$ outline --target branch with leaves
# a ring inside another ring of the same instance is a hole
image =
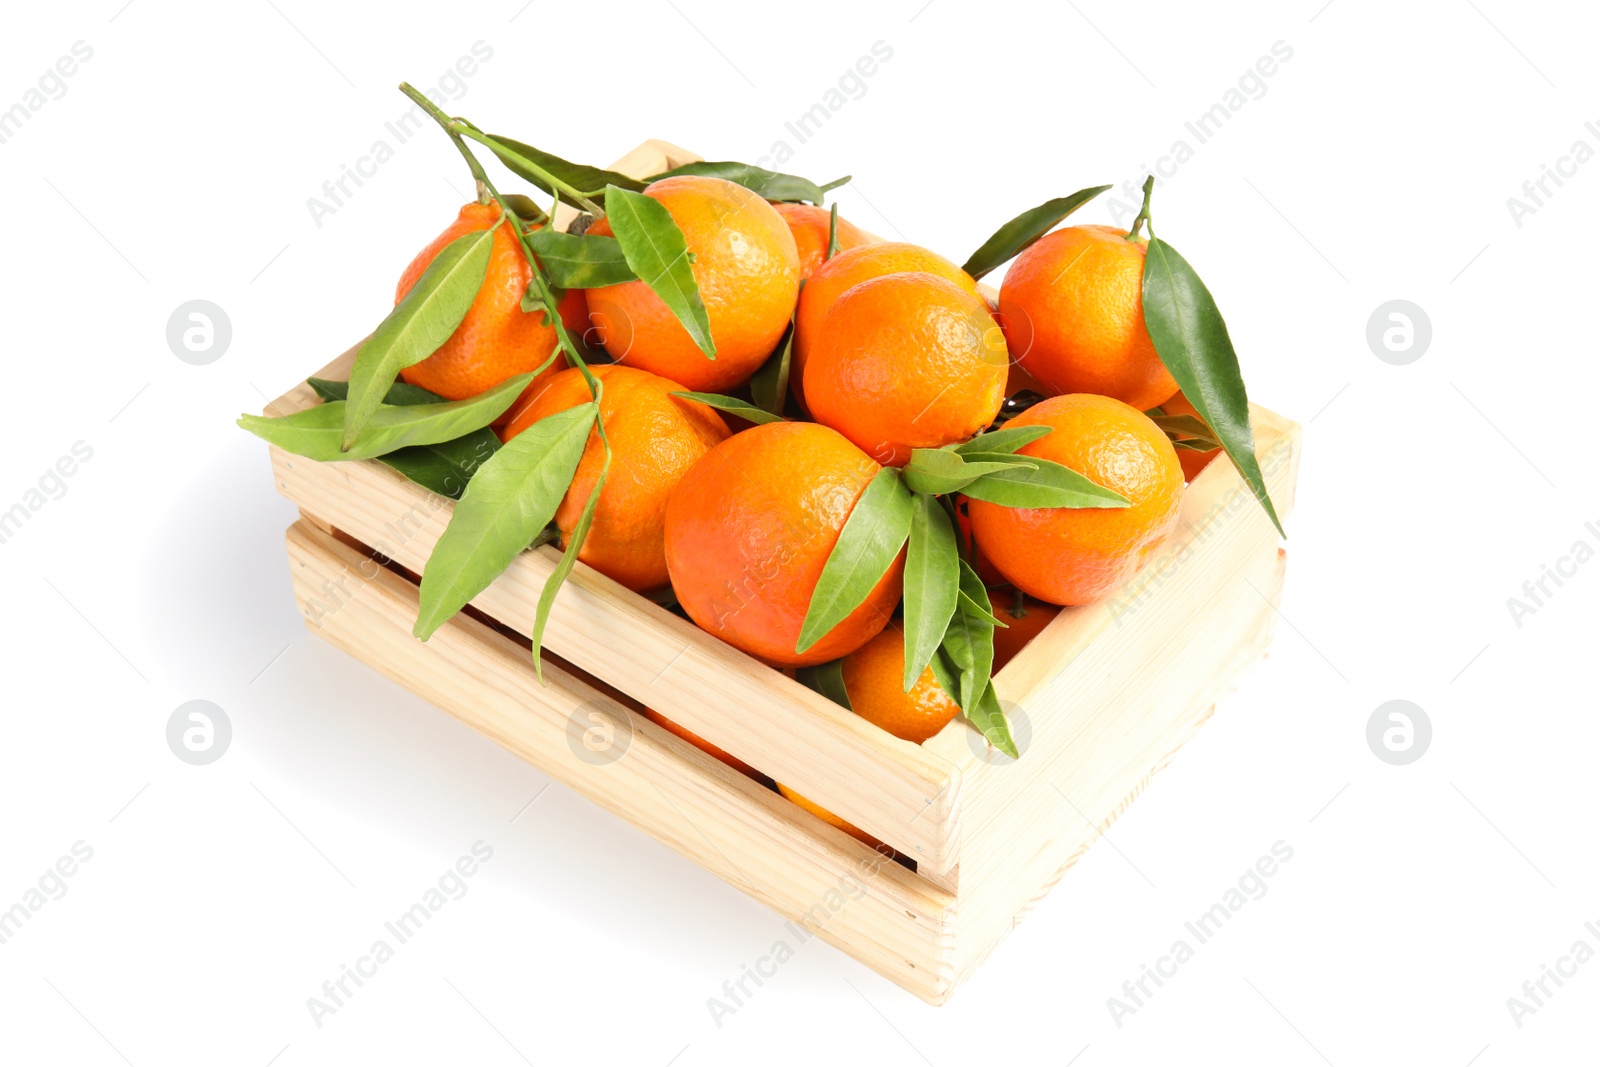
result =
[[[321,461],[378,459],[431,490],[459,501],[423,572],[415,634],[425,640],[495,580],[525,549],[555,539],[552,523],[592,440],[603,449],[602,467],[539,599],[531,635],[536,666],[553,599],[577,562],[612,465],[602,381],[589,367],[600,356],[570,334],[557,310],[564,292],[642,281],[662,301],[708,360],[717,354],[685,237],[665,206],[642,191],[655,179],[706,174],[742,185],[770,201],[819,204],[849,177],[825,185],[737,162],[695,162],[642,179],[571,161],[449,115],[408,84],[400,89],[442,128],[470,170],[480,203],[496,210],[491,223],[448,242],[358,351],[347,382],[310,381],[323,403],[283,418],[242,417],[239,425],[287,451]],[[915,450],[903,468],[880,468],[849,515],[813,592],[795,650],[803,654],[862,604],[903,557],[904,688],[930,671],[967,720],[999,749],[1018,754],[992,682],[995,629],[1008,624],[993,613],[970,545],[958,533],[962,498],[1027,509],[1128,507],[1129,500],[1062,465],[1019,452],[1051,431],[1044,426],[998,426],[967,441]],[[1150,179],[1127,240],[1147,240],[1141,292],[1145,324],[1159,357],[1199,415],[1147,412],[1180,450],[1225,450],[1276,527],[1282,530],[1255,457],[1247,398],[1231,339],[1213,298],[1188,262],[1153,232]],[[510,234],[530,274],[520,313],[539,316],[557,338],[545,364],[467,400],[452,401],[398,380],[403,372],[437,352],[459,328],[484,286],[495,241]],[[1024,251],[1110,186],[1100,185],[1047,201],[1006,222],[968,258],[962,269],[978,280]],[[750,399],[698,392],[675,393],[753,423],[785,421],[794,334],[793,319],[774,351],[749,382]],[[503,444],[491,427],[558,357],[582,373],[590,401],[545,417]],[[488,150],[501,164],[550,198],[547,210],[524,194],[501,194],[475,155],[474,146]],[[562,203],[608,221],[611,235],[557,231],[552,222]],[[838,661],[800,672],[802,681],[848,707]],[[829,214],[826,259],[840,250],[836,203]]]

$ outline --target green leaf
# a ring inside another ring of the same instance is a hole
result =
[[[1037,469],[1016,467],[985,475],[967,485],[962,492],[969,497],[1008,507],[1021,508],[1127,508],[1131,503],[1120,494],[1096,484],[1083,475],[1055,462],[1037,457],[1026,457]],[[1001,454],[976,453],[967,453],[965,459],[979,461],[1000,458]]]
[[[996,459],[985,457],[983,461],[974,462],[951,449],[914,449],[903,471],[907,485],[913,492],[936,495],[959,491],[982,476],[1014,468],[1034,469],[1038,462],[1030,458],[1003,455]]]
[[[960,670],[952,661],[948,652],[940,647],[930,659],[928,666],[934,674],[936,680],[948,698],[959,705],[960,699]]]
[[[624,256],[621,245],[615,238],[596,235],[576,236],[545,227],[528,235],[527,242],[538,257],[553,287],[561,289],[588,289],[627,282],[637,277]]]
[[[356,446],[347,452],[341,448],[346,402],[327,402],[278,419],[246,414],[237,421],[242,428],[287,451],[319,461],[356,460],[382,456],[405,447],[437,444],[461,438],[489,425],[509,408],[532,379],[532,373],[508,380],[478,396],[462,401],[393,407],[379,404]]]
[[[701,351],[710,359],[715,359],[715,348],[705,307],[691,268],[691,256],[684,236],[665,206],[648,196],[615,187],[608,191],[607,216],[629,266],[670,309]]]
[[[1009,725],[991,681],[985,688],[972,712],[967,713],[966,718],[985,738],[992,745],[1013,759],[1019,759],[1020,755],[1010,731]]]
[[[482,428],[449,441],[400,449],[375,458],[434,493],[458,499],[474,472],[499,449],[499,437],[490,428]],[[419,387],[397,381],[384,398],[384,404],[399,406],[446,403],[445,398]],[[308,377],[307,383],[326,401],[343,401],[347,395],[348,383]]]
[[[1111,187],[1103,185],[1081,190],[1067,197],[1052,199],[1019,215],[1003,225],[974,252],[962,267],[975,281],[1022,252],[1083,205]]]
[[[830,208],[828,241],[824,260],[830,260],[839,252],[838,225],[838,205],[836,201]]]
[[[574,163],[521,142],[497,135],[488,135],[497,144],[489,146],[509,169],[548,194],[555,195],[556,190],[527,164],[532,163],[544,172],[584,193],[593,193],[592,199],[602,201],[607,185],[633,191],[642,191],[646,183],[610,170]],[[574,207],[582,207],[563,193],[561,199]]]
[[[655,181],[679,175],[696,175],[717,177],[748,188],[767,200],[783,202],[807,202],[820,205],[826,194],[823,189],[807,179],[732,161],[701,161],[687,164],[654,176],[649,181]]]
[[[932,496],[916,492],[913,503],[904,577],[904,624],[905,662],[903,689],[909,692],[941,644],[957,605],[959,578],[959,556],[954,528],[941,503]]]
[[[824,567],[813,593],[796,647],[796,653],[804,653],[866,601],[873,588],[892,567],[907,540],[912,519],[912,496],[894,467],[881,468],[857,500]]]
[[[596,509],[610,469],[611,454],[608,450],[601,470],[572,535],[568,540],[558,565],[547,579],[537,604],[535,620],[531,635],[533,658],[537,677],[543,685],[541,648],[542,637],[555,596],[575,565],[592,523]]]
[[[814,667],[801,668],[797,670],[796,677],[799,682],[848,710],[853,710],[842,676],[842,660],[837,659]]]
[[[407,406],[447,402],[446,398],[420,387],[398,381],[391,386],[381,402],[393,406]],[[323,401],[342,401],[347,399],[349,382],[312,377],[305,380]]]
[[[1214,451],[1221,447],[1220,443],[1210,439],[1189,438],[1180,440],[1175,440],[1171,442],[1177,451],[1191,451],[1199,453],[1206,453]]]
[[[756,405],[775,416],[783,417],[788,396],[794,328],[794,321],[792,316],[791,321],[774,353],[751,378],[750,384],[752,395]]]
[[[454,440],[432,445],[404,448],[377,458],[409,479],[442,496],[459,499],[476,471],[500,449],[500,440],[492,430],[486,428]]]
[[[550,522],[570,486],[599,409],[593,402],[546,416],[512,439],[480,468],[457,505],[447,528],[436,544],[423,572],[415,636],[425,640],[483,589],[493,582]]]
[[[1052,427],[1040,425],[1030,425],[1004,428],[980,434],[968,441],[954,447],[954,451],[965,455],[972,452],[984,452],[1002,454],[1010,454],[1052,432]]]
[[[1193,437],[1212,437],[1211,428],[1195,416],[1158,414],[1150,416],[1157,426],[1169,434],[1181,434]]]
[[[748,401],[720,394],[683,391],[675,391],[671,395],[686,398],[738,416],[748,421],[759,424],[788,421],[786,419]]]
[[[960,673],[958,702],[965,714],[971,715],[989,679],[992,670],[994,625],[987,613],[979,614],[966,610],[959,597],[957,606],[942,644],[944,650]],[[962,559],[959,563],[959,588],[972,603],[987,602],[987,593],[982,581],[970,564]]]
[[[504,201],[508,204],[519,218],[525,221],[542,223],[547,221],[548,217],[544,210],[529,197],[522,194],[512,193],[503,195]]]
[[[1191,266],[1167,243],[1153,236],[1148,243],[1142,292],[1145,323],[1160,358],[1179,385],[1182,392],[1214,432],[1281,536],[1285,534],[1267,491],[1255,453],[1247,396],[1236,354],[1223,319],[1212,296]]]
[[[342,447],[350,450],[401,370],[427,359],[449,339],[471,308],[486,275],[495,231],[491,228],[464,234],[449,243],[435,256],[416,283],[363,344],[351,368]]]
[[[958,592],[958,603],[960,610],[984,619],[997,628],[1009,628],[1009,625],[993,613],[986,595],[982,601],[974,600],[965,589]]]

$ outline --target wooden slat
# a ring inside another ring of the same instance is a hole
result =
[[[480,622],[459,614],[423,646],[409,635],[418,605],[416,587],[334,538],[300,521],[288,530],[287,543],[296,598],[312,632],[354,656],[700,865],[925,999],[937,1002],[953,988],[952,896],[802,811],[765,787],[730,769],[552,664],[545,665],[546,685],[539,685],[524,649]],[[599,766],[580,759],[567,742],[570,719],[599,712],[632,733],[624,753],[614,761]]]
[[[609,683],[938,872],[953,867],[959,784],[951,764],[921,747],[896,738],[580,563],[554,602],[544,642],[552,652]],[[453,501],[432,494],[376,461],[320,463],[273,449],[273,467],[278,490],[298,505],[411,570],[420,573],[453,512]],[[530,633],[539,596],[560,555],[549,547],[522,554],[495,583],[472,601],[473,606],[520,633]]]

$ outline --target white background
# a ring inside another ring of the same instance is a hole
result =
[[[1348,0],[1239,4],[964,5],[951,0],[764,6],[687,0],[639,5],[109,1],[9,9],[0,43],[0,109],[17,102],[79,40],[94,54],[0,151],[6,385],[0,511],[20,501],[79,440],[94,454],[0,551],[5,594],[0,909],[15,903],[78,840],[94,855],[0,952],[0,1061],[73,1064],[972,1063],[1522,1064],[1592,1061],[1600,961],[1587,964],[1518,1028],[1505,1001],[1600,921],[1593,669],[1600,562],[1585,565],[1518,627],[1506,602],[1581,539],[1600,547],[1594,452],[1596,162],[1581,168],[1517,226],[1505,202],[1581,138],[1598,149],[1593,17],[1576,5]],[[652,135],[718,158],[757,159],[783,138],[797,151],[785,168],[821,181],[852,172],[841,210],[866,228],[930,245],[959,261],[1011,213],[1089,184],[1134,180],[1279,40],[1294,54],[1157,193],[1156,228],[1199,268],[1228,316],[1253,397],[1307,426],[1280,631],[1267,661],[947,1007],[935,1010],[817,941],[718,1028],[705,1003],[783,933],[779,917],[475,735],[306,633],[290,596],[281,536],[295,511],[272,491],[264,446],[232,425],[369,330],[387,310],[397,274],[470,192],[459,158],[432,130],[409,142],[319,227],[306,205],[406,109],[396,82],[430,86],[480,39],[494,50],[450,110],[576,159],[603,164]],[[495,850],[469,888],[319,1029],[305,1003],[479,839]],[[1136,1014],[1115,1025],[1106,1004],[1280,839],[1295,855],[1241,913]],[[1420,762],[1393,768],[1368,751],[1364,727],[1377,704],[1399,697],[1427,710],[1435,738]],[[224,707],[235,735],[219,763],[191,768],[167,750],[166,719],[191,698]],[[234,340],[211,366],[180,363],[164,339],[172,309],[199,297],[226,309]],[[1369,314],[1396,297],[1426,309],[1432,346],[1409,366],[1381,363],[1365,341]],[[894,55],[808,144],[784,131],[880,40]]]

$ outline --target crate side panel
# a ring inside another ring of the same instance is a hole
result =
[[[339,541],[299,522],[288,533],[288,549],[297,600],[313,632],[441,708],[547,773],[797,923],[920,996],[934,1001],[948,994],[953,979],[952,897],[639,716],[550,663],[545,666],[546,686],[539,685],[524,649],[480,623],[460,615],[423,646],[409,636],[416,608],[416,588]],[[602,766],[585,762],[567,741],[574,717],[586,724],[590,714],[603,716],[630,739],[620,759]]]
[[[580,563],[555,600],[544,642],[554,652],[903,851],[936,873],[954,866],[959,778],[949,761],[892,736]],[[299,506],[414,572],[421,572],[452,511],[453,501],[431,494],[375,461],[319,463],[272,449],[278,490]],[[523,553],[495,583],[472,601],[474,607],[521,633],[529,634],[542,587],[559,557],[552,549]]]

